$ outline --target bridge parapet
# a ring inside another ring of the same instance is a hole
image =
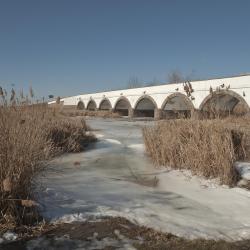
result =
[[[193,81],[184,83],[160,85],[158,86],[145,87],[104,92],[79,95],[60,99],[64,102],[64,106],[71,105],[77,106],[81,100],[86,110],[91,100],[96,103],[96,109],[100,109],[100,105],[104,100],[108,100],[109,103],[112,110],[116,110],[116,104],[122,98],[127,100],[128,104],[127,110],[130,114],[134,113],[139,115],[152,114],[152,110],[162,110],[164,112],[184,111],[187,110],[191,112],[192,109],[201,110],[216,97],[216,101],[215,107],[220,108],[224,105],[226,107],[231,109],[239,102],[243,103],[243,107],[249,110],[250,102],[250,75],[224,78],[199,81]],[[160,117],[160,111],[153,114]],[[123,109],[120,104],[120,111],[124,110]]]

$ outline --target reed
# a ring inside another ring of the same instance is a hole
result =
[[[151,127],[146,127],[142,130],[147,153],[158,166],[163,165],[175,169],[189,169],[193,174],[209,178],[218,178],[222,184],[226,184],[232,186],[236,184],[239,178],[238,174],[234,167],[235,160],[244,160],[248,158],[250,154],[250,131],[248,125],[250,120],[246,118],[230,118],[228,119],[202,120],[187,119],[160,121],[155,125]]]
[[[84,110],[66,109],[66,108],[61,111],[60,110],[60,114],[65,115],[63,116],[68,116],[72,117],[79,116],[98,117],[105,118],[120,118],[121,116],[119,113],[106,110],[98,110],[94,111]]]
[[[95,140],[94,136],[86,132],[88,128],[84,120],[80,119],[76,120],[63,118],[56,113],[55,110],[48,108],[46,104],[32,105],[10,105],[3,103],[0,107],[0,201],[0,232],[24,224],[31,224],[40,219],[36,208],[37,204],[34,200],[32,190],[32,182],[35,175],[44,169],[48,160],[54,156],[64,152],[77,152],[82,151],[88,142]]]

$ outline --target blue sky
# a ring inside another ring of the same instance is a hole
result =
[[[174,70],[179,70],[184,76],[192,73],[195,78],[209,78],[250,72],[250,0],[188,0],[58,0],[0,0],[0,85],[9,88],[13,83],[17,89],[23,88],[25,91],[31,83],[38,97],[50,94],[64,96],[126,87],[129,77],[136,76],[140,81],[149,82],[156,78],[161,82],[165,82],[169,73]]]

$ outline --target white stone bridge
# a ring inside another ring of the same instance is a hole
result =
[[[199,81],[195,81],[173,84],[154,86],[103,92],[88,94],[82,94],[70,97],[62,98],[59,103],[64,106],[82,110],[108,110],[116,112],[124,116],[137,117],[154,117],[155,119],[171,117],[175,117],[180,114],[188,117],[192,112],[201,111],[199,112],[220,111],[233,113],[237,110],[242,113],[248,112],[250,105],[250,75],[244,75],[227,78],[222,78]],[[48,104],[55,104],[57,101],[53,101]]]

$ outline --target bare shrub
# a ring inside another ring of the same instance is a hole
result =
[[[139,79],[137,78],[139,77],[134,76],[130,76],[127,86],[128,89],[134,88],[138,88],[143,86],[143,85]]]
[[[37,204],[33,201],[32,188],[32,180],[35,174],[40,172],[44,168],[46,161],[56,154],[64,152],[78,152],[83,150],[85,144],[94,138],[86,132],[88,128],[83,120],[76,121],[72,119],[65,120],[58,116],[52,109],[48,109],[46,105],[13,106],[3,105],[0,108],[0,201],[0,231],[14,227],[17,225],[33,223],[35,219],[40,219],[35,208]]]
[[[174,169],[189,169],[194,174],[203,176],[207,178],[219,178],[221,183],[232,186],[238,181],[238,175],[234,167],[234,161],[246,158],[249,152],[250,132],[245,128],[227,120],[186,120],[174,120],[158,122],[154,127],[146,127],[143,129],[143,133],[146,150],[149,155],[157,165],[161,165],[168,166]]]

